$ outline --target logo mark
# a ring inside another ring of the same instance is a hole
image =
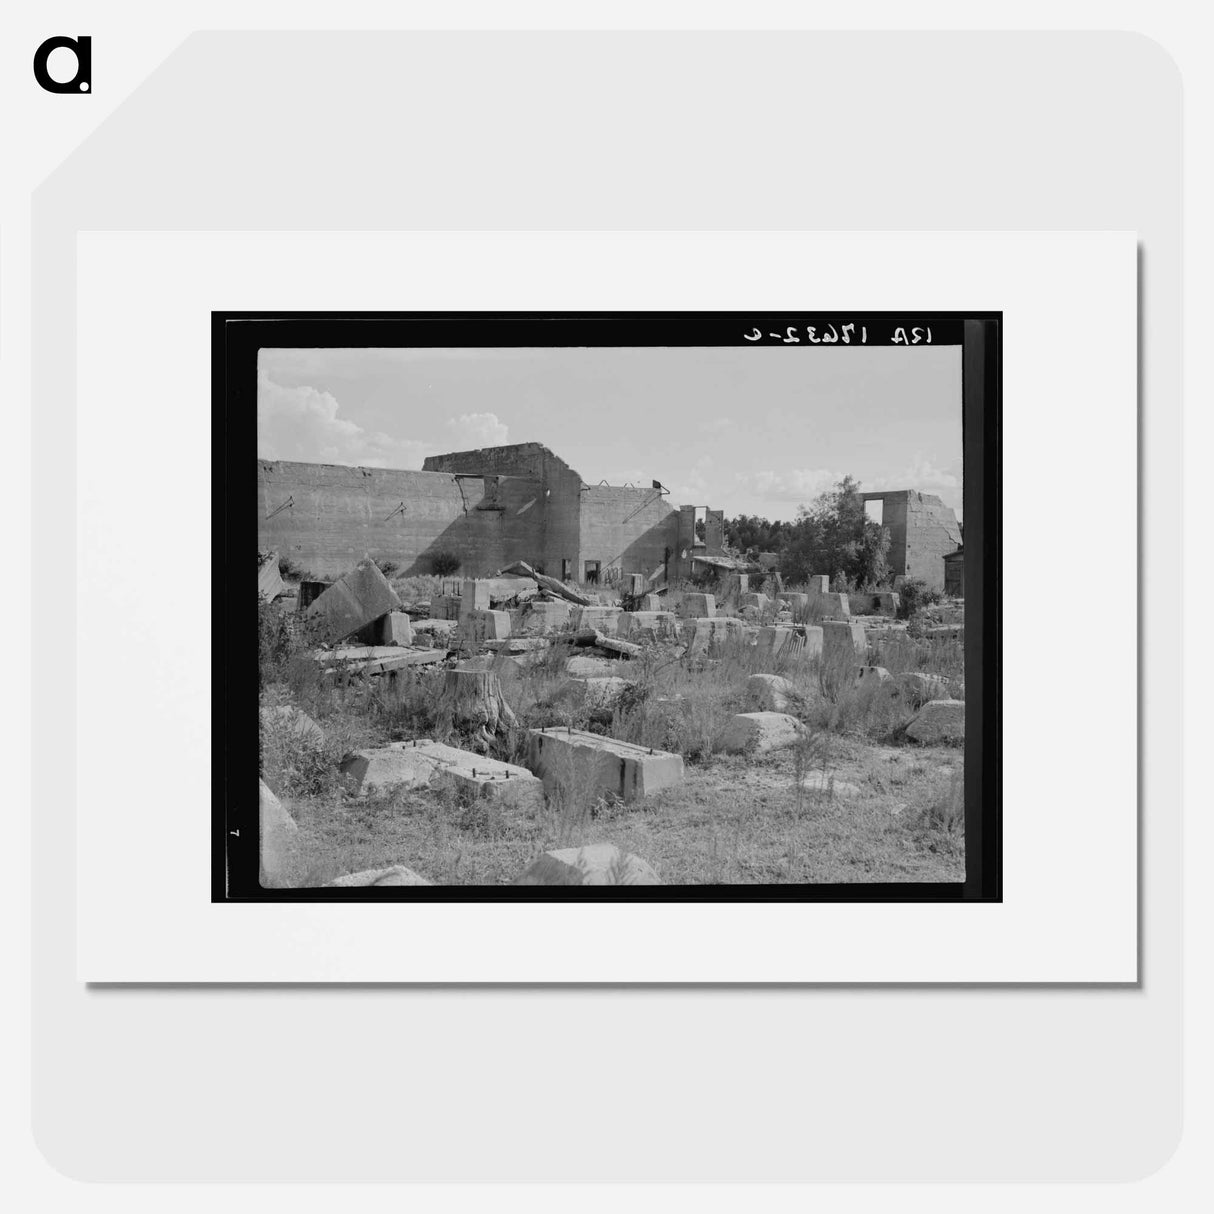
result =
[[[37,83],[47,92],[64,94],[73,93],[78,94],[91,92],[91,36],[79,36],[75,39],[64,36],[47,38],[35,51],[33,59],[33,71]],[[63,82],[53,79],[47,69],[50,54],[59,48],[71,51],[76,59],[77,69],[73,79]]]

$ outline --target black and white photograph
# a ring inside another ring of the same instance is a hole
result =
[[[259,814],[246,836],[227,831],[226,895],[237,893],[251,853],[236,841],[258,835],[254,892],[430,897],[452,889],[518,896],[535,887],[631,887],[615,896],[848,897],[993,897],[994,804],[984,803],[996,751],[974,745],[997,685],[996,650],[982,642],[982,584],[997,564],[998,528],[982,517],[981,486],[991,467],[998,394],[990,361],[999,321],[952,316],[635,316],[215,318],[225,346],[228,536],[233,552],[251,544],[252,519],[241,514],[256,439],[257,691],[235,673],[225,708],[231,756],[257,697]],[[228,814],[245,797],[228,782]]]

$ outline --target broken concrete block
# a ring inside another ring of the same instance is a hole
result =
[[[625,690],[634,683],[619,677],[601,676],[585,678],[569,678],[552,696],[552,703],[568,703],[592,711],[610,710]]]
[[[264,887],[274,887],[282,881],[286,874],[287,855],[291,839],[297,832],[297,825],[264,781],[259,780],[259,883]]]
[[[651,593],[644,596],[642,607],[644,611],[655,612],[664,610],[664,601],[662,596],[655,593]]]
[[[641,645],[619,639],[613,636],[608,636],[596,631],[595,638],[596,647],[619,654],[628,659],[639,657],[643,651]]]
[[[578,848],[566,848],[547,852],[533,860],[513,884],[520,885],[654,885],[662,883],[650,865],[634,854],[622,852],[611,844],[594,844]]]
[[[619,606],[584,606],[574,609],[571,616],[572,627],[576,630],[594,629],[608,636],[617,634],[619,617],[624,613]]]
[[[524,635],[540,635],[557,632],[569,626],[574,605],[565,600],[533,601],[522,620],[521,630]]]
[[[715,595],[695,592],[688,592],[683,594],[678,613],[682,618],[707,619],[715,618],[716,612]]]
[[[388,612],[355,634],[357,639],[370,646],[407,646],[413,644],[413,631],[410,617],[404,611]]]
[[[285,587],[279,571],[279,558],[277,552],[269,552],[259,564],[258,575],[258,595],[268,601],[272,601],[284,591]]]
[[[721,749],[728,753],[762,754],[794,745],[805,733],[805,726],[796,718],[788,714],[774,711],[763,711],[734,715],[721,741]]]
[[[467,579],[462,584],[462,590],[460,608],[460,619],[462,620],[474,612],[481,611],[486,611],[490,609],[490,587],[487,581]]]
[[[888,669],[878,666],[861,666],[858,670],[855,677],[855,687],[860,688],[866,688],[892,681],[892,676]]]
[[[326,883],[326,887],[346,888],[355,887],[430,886],[431,882],[423,878],[406,866],[397,865],[388,868],[367,870],[338,878]]]
[[[829,575],[812,575],[807,579],[808,593],[814,596],[829,593]]]
[[[355,568],[328,587],[307,609],[307,619],[315,623],[321,637],[328,642],[335,642],[345,638],[387,613],[401,609],[401,601],[373,560],[364,559]]]
[[[751,607],[761,614],[767,610],[771,602],[767,595],[755,592],[748,592],[739,594],[738,603],[740,612]]]
[[[634,573],[630,575],[629,582],[629,593],[634,598],[642,595],[645,591],[647,580],[643,574]]]
[[[325,745],[326,737],[324,731],[304,711],[292,706],[271,706],[260,708],[260,718],[263,730],[270,729],[277,729],[296,735],[301,739],[319,747]]]
[[[780,676],[769,674],[755,674],[748,678],[746,686],[746,697],[762,711],[782,713],[789,713],[805,707],[806,699],[791,682]]]
[[[806,613],[811,595],[797,592],[780,592],[777,597],[778,602],[788,607],[795,615]]]
[[[864,626],[844,621],[823,621],[820,626],[823,634],[823,657],[826,662],[831,663],[838,661],[863,661],[867,655],[867,639]]]
[[[935,698],[947,698],[950,687],[950,681],[947,677],[923,672],[905,672],[897,676],[897,682],[905,697],[913,704],[917,706]]]
[[[801,653],[805,647],[805,638],[802,631],[791,626],[765,626],[759,628],[756,643],[760,651],[771,657],[781,654],[788,656]]]
[[[414,789],[427,787],[434,772],[434,764],[428,755],[407,744],[395,744],[387,746],[355,751],[344,757],[339,770],[347,778],[353,796],[363,796],[396,789]]]
[[[623,612],[619,618],[617,631],[619,637],[633,641],[654,639],[677,640],[679,635],[679,620],[673,612],[662,611]]]
[[[381,675],[409,667],[433,664],[446,660],[446,648],[407,648],[396,646],[355,646],[317,652],[315,656],[316,661],[326,667],[326,673],[331,677],[356,675],[365,676]]]
[[[906,735],[919,742],[928,744],[965,741],[965,702],[960,700],[937,699],[926,702],[906,728]]]
[[[477,648],[486,642],[507,639],[511,634],[511,620],[509,612],[492,610],[477,610],[461,615],[458,637],[459,645],[466,649]]]
[[[529,765],[543,780],[546,788],[571,788],[588,791],[595,795],[610,795],[629,802],[681,783],[683,779],[683,761],[680,755],[663,752],[583,731],[554,727],[529,731]]]
[[[354,794],[360,796],[398,788],[421,789],[445,778],[467,795],[490,801],[513,817],[538,815],[543,806],[542,782],[527,769],[426,739],[352,752],[343,762],[340,770],[353,781]]]
[[[726,643],[743,643],[746,633],[743,621],[733,617],[684,619],[681,628],[681,637],[687,644],[687,656],[714,656]]]

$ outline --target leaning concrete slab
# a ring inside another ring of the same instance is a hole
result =
[[[316,598],[307,610],[306,619],[314,621],[322,639],[333,643],[347,637],[388,612],[399,610],[402,606],[400,600],[374,561],[365,559]]]
[[[939,743],[962,742],[965,736],[965,702],[960,700],[938,699],[926,702],[906,728],[907,735],[916,741],[927,744]]]
[[[788,714],[774,711],[763,711],[734,715],[722,738],[721,749],[728,753],[762,754],[794,745],[805,734],[805,726],[796,718]]]
[[[683,762],[681,756],[582,731],[555,727],[529,731],[529,765],[543,779],[546,788],[569,786],[619,798],[627,802],[642,798],[662,789],[680,784],[683,779]]]
[[[578,848],[566,848],[546,852],[532,861],[513,884],[520,885],[575,885],[592,886],[615,885],[654,885],[662,883],[653,868],[639,857],[609,844],[593,844]]]
[[[291,838],[297,833],[297,825],[268,786],[259,779],[259,882],[264,887],[274,887],[283,881],[286,872],[287,856]]]

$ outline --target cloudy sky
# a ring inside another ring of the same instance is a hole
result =
[[[961,347],[795,347],[726,348],[364,349],[263,349],[259,357],[258,453],[261,458],[418,469],[427,454],[525,441],[541,442],[579,471],[587,484],[660,481],[672,490],[672,502],[785,519],[847,473],[857,477],[865,490],[910,488],[938,494],[961,515]]]

